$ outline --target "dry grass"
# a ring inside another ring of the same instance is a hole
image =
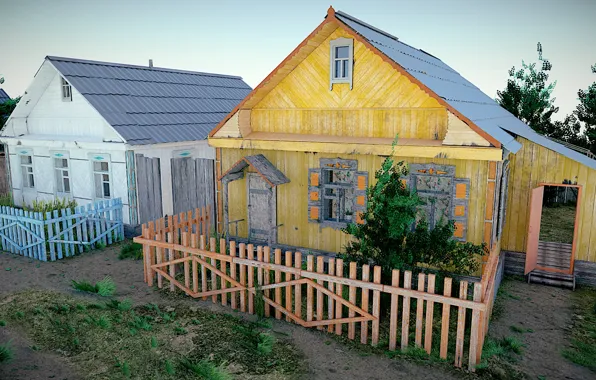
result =
[[[587,367],[596,373],[596,289],[582,288],[576,291],[573,296],[575,313],[571,339],[572,346],[562,351],[563,356],[575,363]]]
[[[219,314],[189,307],[162,308],[154,304],[132,307],[128,301],[99,301],[95,303],[83,302],[73,297],[57,293],[34,291],[27,291],[10,297],[0,305],[0,319],[7,320],[10,325],[17,325],[42,349],[55,351],[67,357],[89,379],[120,379],[124,378],[147,379],[195,379],[197,372],[213,374],[213,378],[225,378],[227,371],[242,375],[276,374],[282,377],[302,371],[301,355],[290,343],[277,339],[269,353],[245,343],[246,335],[237,326],[264,331],[265,329],[228,314]]]
[[[573,238],[574,228],[576,209],[574,205],[562,205],[557,207],[543,207],[542,214],[540,236],[540,240],[544,241],[565,243],[570,244],[573,242]]]

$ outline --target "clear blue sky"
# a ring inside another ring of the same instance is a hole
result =
[[[53,0],[49,1],[17,0],[0,0],[0,24],[2,32],[0,47],[0,72],[6,81],[3,87],[11,96],[22,95],[46,55],[52,55],[143,65],[152,57],[155,66],[240,75],[254,88],[323,20],[330,1],[301,0],[293,2],[252,0],[171,0]],[[551,60],[553,67],[551,78],[558,80],[556,91],[557,103],[561,108],[558,118],[575,108],[578,88],[585,88],[596,79],[589,66],[596,63],[596,0],[424,0],[338,0],[331,3],[336,10],[341,10],[399,37],[404,42],[427,51],[443,60],[492,97],[506,84],[507,72],[513,65],[519,66],[522,59],[536,60],[536,42],[542,42],[545,57]]]

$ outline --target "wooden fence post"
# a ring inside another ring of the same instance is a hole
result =
[[[217,274],[212,269],[211,274],[211,290],[217,290],[218,286],[217,285]],[[214,237],[210,238],[209,247],[211,252],[216,252],[216,240]],[[215,268],[217,268],[217,263],[216,259],[212,258],[210,261],[211,265]],[[217,294],[213,294],[212,297],[212,302],[215,303],[217,302]]]
[[[398,295],[392,292],[391,297],[391,301],[389,317],[390,319],[389,344],[389,350],[394,351],[396,348],[397,335],[398,313]],[[400,271],[395,268],[392,272],[392,282],[391,286],[394,288],[399,288],[399,283]],[[405,308],[405,302],[404,305]],[[403,312],[402,315],[403,318]]]
[[[357,262],[350,262],[349,267],[349,279],[357,279]],[[356,322],[350,322],[348,325],[348,338],[352,340],[355,339]],[[352,286],[349,286],[349,301],[352,305],[356,305],[356,287]],[[348,313],[348,318],[352,318],[355,316],[355,312],[351,307]]]
[[[401,349],[403,351],[408,348],[409,332],[410,308],[410,296],[403,296],[402,321]],[[411,289],[411,283],[412,275],[411,271],[404,271],[404,289]]]
[[[323,315],[324,311],[324,296],[321,290],[317,289],[316,304],[316,320],[320,321],[324,319]],[[317,273],[324,273],[324,260],[323,256],[317,256],[317,267],[316,269]],[[317,280],[317,283],[323,287],[323,280]],[[325,326],[317,326],[317,330],[323,330]]]
[[[307,322],[309,322],[313,320],[313,301],[314,303],[313,294],[313,287],[309,284],[307,284],[307,319],[306,317]],[[313,272],[314,270],[314,259],[313,255],[308,255],[307,258],[307,271],[309,272]]]
[[[281,288],[277,287],[279,288],[275,288],[275,302],[280,305],[283,305]],[[281,256],[281,249],[275,249],[275,257],[274,255],[275,264],[281,265],[282,261]],[[279,284],[281,281],[281,271],[277,269],[275,271],[275,284]],[[275,312],[275,319],[281,319],[281,312],[276,307]]]
[[[254,266],[248,266],[248,287],[253,289],[254,285]],[[248,314],[254,314],[254,294],[249,291],[248,294]],[[254,260],[254,245],[250,243],[247,247],[247,258],[250,260]]]
[[[169,275],[170,275],[172,279],[174,279],[176,274],[175,269],[175,264],[169,264]],[[168,258],[169,262],[174,260],[175,253],[173,248],[169,248],[168,251]],[[167,242],[171,244],[173,243],[173,234],[168,232],[167,237]],[[174,283],[171,279],[170,282],[170,291],[173,292],[175,291],[175,287]]]
[[[236,256],[236,242],[234,241],[230,241],[229,243],[229,247],[230,255],[232,258],[232,260],[230,264],[230,277],[236,281],[238,281],[237,274],[237,265],[234,261],[233,258],[237,257]],[[234,292],[230,294],[231,304],[231,308],[234,310],[238,309],[237,308],[237,298],[238,292]]]
[[[336,259],[336,277],[343,278],[343,259]],[[343,315],[343,304],[339,302],[336,303],[335,318],[338,319],[342,319]],[[336,293],[339,297],[343,298],[342,284],[338,282],[336,285]],[[338,322],[335,326],[335,331],[336,335],[342,335],[342,324]]]
[[[465,323],[466,317],[466,308],[462,306],[458,306],[457,332],[456,339],[455,362],[455,366],[459,368],[462,364],[464,344]],[[460,286],[459,299],[467,299],[468,281],[461,281]]]
[[[426,314],[425,337],[425,350],[430,356],[432,348],[432,332],[433,328],[434,306],[434,302],[429,300],[426,306]],[[435,274],[428,274],[428,293],[433,294],[435,293]]]
[[[202,263],[201,265],[201,292],[206,292],[208,291],[207,282],[207,272],[206,268]],[[200,250],[206,250],[206,237],[203,233],[201,236],[200,234],[200,239],[199,246]],[[206,295],[202,297],[203,300],[207,300],[207,299]],[[203,260],[206,261],[206,259],[203,255]]]
[[[469,349],[469,362],[468,371],[474,372],[476,368],[477,360],[477,354],[479,337],[479,333],[480,311],[475,308],[472,312],[472,317],[470,334]],[[481,302],[482,287],[482,283],[474,283],[474,289],[473,300],[476,302]]]
[[[264,247],[263,259],[266,264],[270,263],[271,254],[269,245]],[[270,270],[268,266],[265,267],[267,268],[264,272],[264,284],[265,286],[269,285],[270,281]],[[270,315],[271,308],[269,304],[265,302],[265,317],[269,317]],[[267,289],[264,292],[264,297],[270,299],[270,291],[271,290]]]
[[[333,298],[328,297],[328,319],[334,319],[335,311],[335,307]],[[329,258],[328,263],[328,273],[331,277],[335,275],[335,258]],[[335,285],[333,281],[328,281],[327,286],[330,292],[334,292]],[[330,333],[334,332],[335,328],[335,324],[329,324],[327,329]]]
[[[302,318],[302,293],[301,291],[302,285],[299,284],[295,286],[294,294],[295,298],[294,313],[298,318]],[[296,252],[294,260],[294,267],[299,270],[303,269],[302,268],[302,259],[301,252]],[[295,278],[300,280],[300,276],[296,275]]]
[[[226,239],[222,238],[220,240],[220,251],[219,253],[223,255],[227,255],[226,244]],[[226,274],[228,273],[227,269],[228,265],[227,262],[222,260],[221,262],[220,260],[220,268],[223,273]],[[221,296],[221,301],[222,305],[226,306],[227,304],[227,293],[222,293]],[[227,281],[226,279],[222,277],[221,280],[221,289],[226,289],[227,287]]]
[[[415,336],[415,347],[422,347],[422,337],[423,317],[424,303],[424,299],[420,298],[417,298],[416,305],[416,313]],[[425,292],[425,273],[419,273],[418,278],[418,283],[417,290],[421,292]]]
[[[291,313],[293,308],[292,295],[293,286],[287,285],[285,291],[285,305],[287,310]],[[285,251],[285,266],[289,268],[293,268],[292,255],[292,251]],[[292,280],[292,275],[286,271],[284,281],[288,282]],[[291,322],[289,315],[286,315],[286,321]]]
[[[372,346],[377,346],[379,341],[380,314],[380,290],[373,290],[373,297],[372,314],[375,318],[372,323],[372,333],[371,342]],[[381,266],[374,266],[373,271],[373,282],[376,284],[381,284]]]
[[[243,287],[246,287],[246,266],[242,264],[239,264],[240,276],[240,282]],[[240,309],[242,312],[246,312],[246,290],[242,289],[240,293]],[[243,243],[239,243],[239,258],[244,260],[246,252],[246,245]]]
[[[443,304],[442,318],[441,335],[440,354],[440,358],[447,359],[448,345],[449,326],[450,316],[450,305],[446,303]],[[444,281],[444,293],[443,293],[445,297],[451,297],[452,285],[452,278],[445,278]]]
[[[369,308],[369,290],[363,287],[361,298],[361,307],[363,311],[368,312]],[[362,321],[361,324],[361,344],[368,344],[368,321]],[[368,282],[370,273],[369,265],[366,264],[362,266],[362,281]]]

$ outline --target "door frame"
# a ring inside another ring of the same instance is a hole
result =
[[[569,270],[567,271],[554,268],[550,268],[538,266],[537,269],[558,273],[573,274],[574,272],[574,263],[576,254],[577,246],[577,242],[579,230],[580,211],[581,209],[580,205],[582,193],[582,185],[570,184],[563,184],[543,182],[538,184],[538,186],[545,186],[568,187],[577,188],[578,190],[577,198],[576,203],[576,212],[574,222],[574,232],[573,236],[572,249],[570,261]]]
[[[535,265],[533,269],[549,272],[567,274],[574,274],[574,265],[577,248],[577,242],[579,230],[580,211],[581,207],[580,206],[582,191],[582,185],[570,184],[561,184],[557,183],[541,182],[537,186],[533,191],[541,187],[549,186],[558,187],[569,187],[578,189],[576,204],[576,210],[574,222],[574,229],[572,247],[569,268],[568,270]],[[526,251],[526,261],[525,274],[529,273],[528,268],[528,253],[529,249],[527,248]],[[530,244],[529,238],[530,234],[530,219],[528,225],[528,248]],[[532,213],[532,203],[530,203],[530,216]],[[540,212],[542,214],[542,202],[540,206],[541,207]],[[538,240],[539,238],[539,230],[538,232]],[[541,216],[540,221],[542,220],[542,215]]]
[[[247,238],[250,243],[251,239],[251,224],[250,188],[251,178],[260,178],[266,186],[269,193],[267,202],[269,209],[269,235],[266,239],[269,246],[277,243],[277,206],[276,187],[271,187],[263,178],[259,173],[247,172],[246,175],[246,199],[247,233]]]

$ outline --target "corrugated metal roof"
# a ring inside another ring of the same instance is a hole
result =
[[[252,90],[240,77],[207,73],[102,62],[56,57],[46,57],[67,81],[86,98],[89,102],[128,143],[135,145],[200,140],[205,139],[209,132]]]
[[[347,14],[337,11],[335,14],[338,19],[367,40],[374,46],[448,103],[452,107],[470,120],[480,128],[498,141],[508,150],[514,153],[521,149],[521,144],[515,140],[515,134],[559,153],[592,168],[596,168],[596,161],[582,154],[550,140],[536,132],[501,106],[453,69],[437,58],[428,53],[403,43],[393,36],[369,25]]]
[[[0,89],[0,104],[1,104],[11,99],[9,95],[1,88]]]

